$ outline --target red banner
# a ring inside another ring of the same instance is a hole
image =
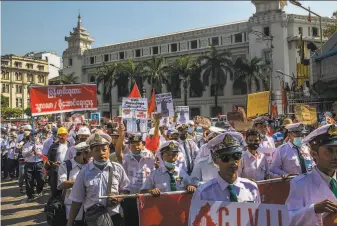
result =
[[[138,199],[139,213],[139,226],[188,226],[189,213],[192,195],[188,194],[173,194],[171,195],[165,195],[158,197],[146,196],[142,196]],[[287,198],[289,193],[290,185],[289,181],[281,181],[272,183],[260,184],[258,185],[260,192],[262,203],[271,204],[284,204]]]
[[[65,85],[43,86],[36,86],[30,88],[30,99],[32,116],[43,115],[57,113],[69,112],[78,111],[90,111],[97,110],[98,105],[97,96],[97,88],[96,84],[73,84],[71,85]]]

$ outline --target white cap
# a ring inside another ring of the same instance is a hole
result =
[[[31,125],[26,125],[22,128],[24,128],[24,130],[30,130],[31,132],[32,128]]]
[[[90,131],[88,127],[82,127],[78,130],[77,134],[80,135],[91,135]]]
[[[190,125],[194,126],[195,124],[193,120],[190,120],[186,123],[189,125]]]
[[[73,147],[77,150],[75,151],[82,151],[84,149],[89,149],[90,145],[85,142],[81,142],[75,146]]]

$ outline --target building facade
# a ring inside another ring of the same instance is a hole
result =
[[[59,72],[61,68],[62,69],[61,61],[61,57],[56,55],[56,53],[54,52],[49,52],[43,51],[45,52],[40,52],[36,53],[34,52],[26,54],[25,56],[31,57],[33,58],[47,60],[48,64],[48,72],[49,70],[48,80],[59,76]]]
[[[83,27],[80,16],[77,25],[66,39],[69,47],[63,52],[64,74],[75,73],[82,83],[94,82],[99,68],[108,63],[128,61],[131,57],[135,62],[149,59],[153,56],[163,56],[167,65],[182,55],[189,55],[197,57],[210,51],[209,45],[213,45],[219,50],[225,49],[230,51],[234,61],[239,57],[250,59],[254,57],[261,57],[270,69],[267,74],[271,80],[272,92],[272,100],[277,103],[279,113],[282,113],[281,82],[292,83],[291,75],[298,75],[298,63],[301,57],[298,47],[298,41],[304,39],[306,43],[312,42],[319,46],[320,39],[318,18],[313,18],[308,23],[308,17],[304,16],[288,14],[280,8],[278,1],[252,1],[256,8],[256,13],[250,17],[248,21],[242,21],[191,30],[126,42],[113,44],[91,49],[91,45],[94,41]],[[239,106],[245,106],[247,97],[247,84],[243,82],[236,82],[228,79],[226,86],[219,96],[218,101],[223,113],[232,111],[234,105]],[[202,96],[198,97],[189,92],[188,104],[192,115],[214,116],[214,99],[211,85],[205,89]],[[124,92],[120,92],[126,87],[114,87],[111,98],[103,98],[103,94],[99,96],[99,109],[102,115],[108,115],[109,101],[113,104],[113,114],[118,115],[122,97],[128,95]],[[175,106],[183,105],[183,95],[174,95]],[[151,89],[149,85],[145,83],[146,95],[150,97]],[[310,80],[308,74],[303,80]],[[323,18],[323,23],[331,19]],[[99,88],[103,93],[103,84]],[[253,91],[264,91],[254,88]],[[309,49],[306,55],[310,55]]]
[[[29,106],[29,102],[28,87],[31,83],[31,85],[47,85],[48,81],[48,60],[37,59],[26,57],[11,55],[6,55],[1,57],[1,94],[9,98],[9,106],[6,107],[15,108],[21,108],[24,110]]]

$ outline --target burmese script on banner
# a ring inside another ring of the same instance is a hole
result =
[[[268,113],[269,109],[270,91],[264,91],[266,92],[261,92],[250,94],[248,94],[247,103],[247,117],[253,117],[258,115],[262,115]]]
[[[43,86],[34,86],[29,88],[30,96],[31,112],[33,116],[69,112],[80,111],[96,111],[98,106],[97,97],[97,88],[96,84],[77,84],[75,85],[65,85]]]
[[[285,205],[262,204],[248,203],[240,203],[216,201],[211,201],[199,200],[193,199],[191,203],[188,226],[203,226],[234,225],[238,226],[245,225],[270,226],[285,226],[289,225],[288,211]]]

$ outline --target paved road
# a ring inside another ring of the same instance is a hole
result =
[[[20,193],[17,181],[3,182],[1,184],[1,226],[8,226],[12,225],[19,226],[25,226],[36,225],[47,226],[46,220],[43,211],[44,205],[47,201],[49,197],[49,189],[45,190],[43,196],[32,202],[26,203],[25,201],[26,195]]]

